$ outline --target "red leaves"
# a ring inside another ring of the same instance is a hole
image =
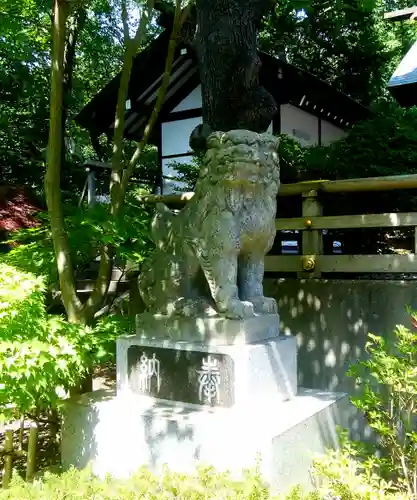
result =
[[[14,231],[18,229],[25,228],[35,227],[38,223],[34,217],[35,213],[41,210],[33,203],[23,187],[13,186],[0,186],[0,231]]]

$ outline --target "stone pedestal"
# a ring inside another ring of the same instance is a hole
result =
[[[315,452],[319,453],[329,446],[337,446],[336,425],[345,425],[349,415],[347,395],[297,389],[296,338],[279,336],[279,317],[275,315],[262,316],[241,321],[211,318],[174,320],[156,316],[140,315],[137,322],[137,335],[119,337],[117,345],[117,394],[98,391],[70,401],[64,412],[62,435],[62,461],[64,468],[74,465],[80,468],[90,463],[97,474],[110,473],[119,477],[126,477],[145,464],[158,473],[164,464],[178,472],[192,472],[198,464],[212,465],[221,471],[227,469],[238,475],[246,468],[254,467],[260,456],[262,474],[274,491],[282,491],[295,484],[310,485],[310,466]]]
[[[260,458],[262,475],[275,492],[284,491],[297,484],[310,488],[310,468],[315,454],[324,452],[327,447],[337,447],[336,425],[346,425],[350,410],[348,397],[344,394],[324,393],[300,389],[298,395],[291,400],[274,406],[266,404],[262,412],[249,409],[245,412],[234,409],[215,409],[211,411],[168,404],[136,396],[120,397],[111,392],[97,391],[70,401],[65,410],[63,422],[61,450],[64,470],[74,466],[82,468],[90,464],[94,473],[103,476],[108,473],[116,477],[127,477],[146,464],[154,473],[160,473],[164,465],[177,472],[192,473],[198,464],[214,466],[218,471],[229,470],[238,478],[242,476],[243,469],[255,467]]]
[[[292,337],[279,336],[279,317],[274,314],[240,321],[211,319],[172,321],[162,318],[145,319],[145,325],[152,324],[152,330],[144,326],[140,315],[138,321],[138,335],[120,337],[117,342],[117,389],[119,395],[138,395],[151,397],[187,406],[223,407],[227,408],[264,407],[265,403],[274,404],[293,398],[297,391],[296,340]],[[176,340],[181,334],[189,340]]]

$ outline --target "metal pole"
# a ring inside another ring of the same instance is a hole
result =
[[[89,207],[94,205],[95,201],[95,176],[93,171],[89,169],[88,171],[87,180],[87,199],[88,205]]]

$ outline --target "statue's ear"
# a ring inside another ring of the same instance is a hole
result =
[[[207,123],[203,123],[194,128],[190,136],[189,144],[191,148],[195,153],[200,154],[205,153],[208,147],[207,139],[211,135],[213,131]]]

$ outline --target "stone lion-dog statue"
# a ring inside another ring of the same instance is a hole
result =
[[[193,197],[177,215],[161,203],[157,205],[151,231],[156,248],[144,262],[138,284],[141,297],[148,311],[165,315],[196,316],[218,315],[236,319],[277,312],[276,300],[263,295],[264,256],[272,247],[275,237],[276,200],[279,184],[278,139],[269,133],[262,134],[241,130],[235,130],[225,133],[216,131],[207,138],[207,148]]]

